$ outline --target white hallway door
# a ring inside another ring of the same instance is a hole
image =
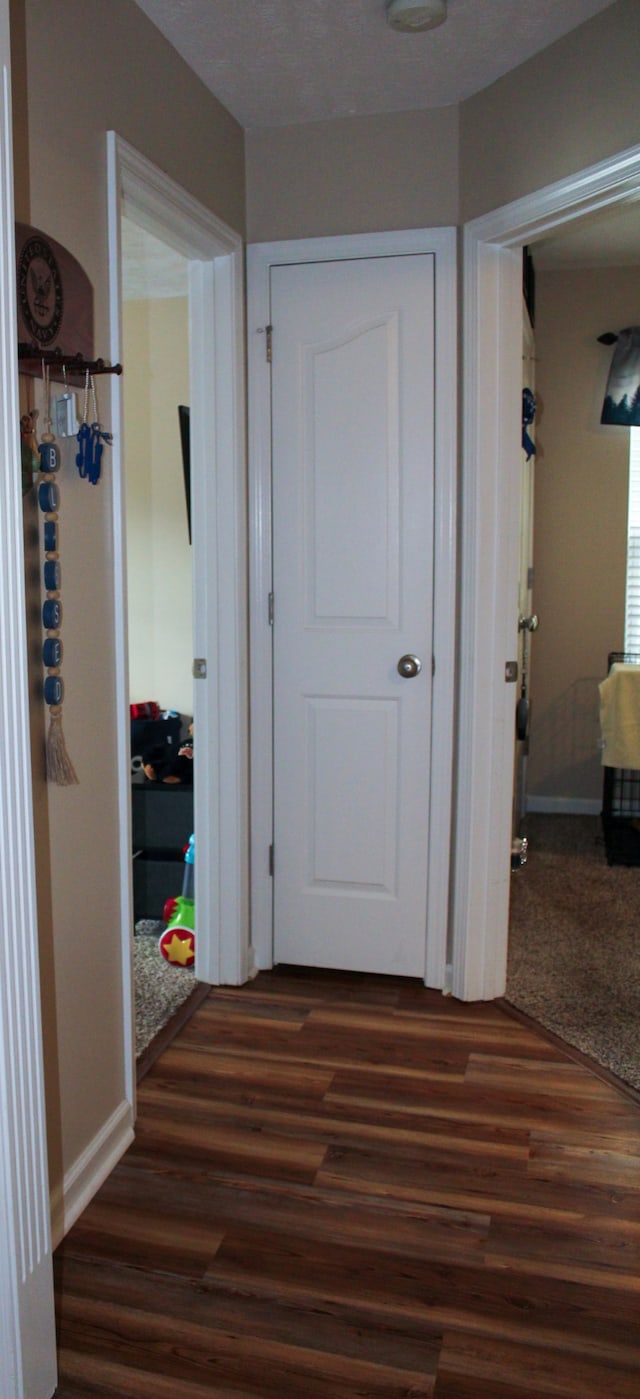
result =
[[[418,254],[278,266],[271,269],[273,478],[274,701],[274,958],[277,962],[423,977],[425,973],[432,675],[434,495],[434,256]]]

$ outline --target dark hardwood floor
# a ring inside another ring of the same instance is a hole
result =
[[[123,1396],[129,1399],[462,1399],[637,1399],[640,1394],[640,1107],[496,1005],[463,1005],[414,984],[381,978],[282,971],[261,975],[247,988],[214,990],[140,1084],[137,1140],[55,1254],[60,1378],[58,1399]]]

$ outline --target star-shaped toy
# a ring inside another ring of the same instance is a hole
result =
[[[192,965],[195,959],[195,938],[193,932],[185,929],[170,928],[163,933],[159,941],[159,946],[162,956],[171,964],[186,967]]]

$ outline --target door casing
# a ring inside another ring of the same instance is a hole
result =
[[[271,429],[270,370],[267,355],[267,329],[270,325],[270,270],[273,266],[302,262],[433,253],[436,271],[436,425],[434,507],[434,656],[429,871],[428,882],[426,984],[438,988],[446,987],[452,776],[455,632],[456,493],[456,230],[442,228],[255,244],[248,247],[249,490],[249,531],[251,770],[251,879],[252,947],[257,970],[273,966],[273,900],[268,854],[273,841],[272,637],[269,622],[269,599],[272,588],[271,512]]]
[[[0,984],[0,1370],[3,1399],[50,1399],[56,1385],[56,1349],[40,992],[38,927],[29,728],[29,698],[21,483],[17,467],[20,457],[12,139],[9,5],[0,0],[0,291],[3,313],[0,323],[0,443],[5,470],[0,495],[0,646],[3,716],[6,734],[27,736],[22,743],[6,743],[0,770],[0,903],[3,927],[19,948],[19,955],[6,957]]]

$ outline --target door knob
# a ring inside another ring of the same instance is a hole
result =
[[[518,624],[518,630],[521,631],[528,630],[529,632],[533,632],[538,629],[539,621],[538,616],[535,614],[529,617],[520,616]]]
[[[404,678],[413,678],[418,675],[422,667],[422,663],[418,657],[410,654],[405,654],[399,660],[397,666],[398,673]]]

